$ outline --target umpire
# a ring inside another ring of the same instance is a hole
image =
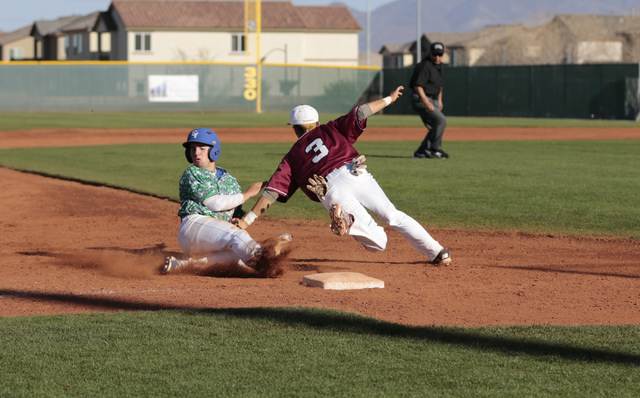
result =
[[[419,147],[414,153],[413,158],[435,158],[446,159],[450,156],[442,150],[442,139],[446,126],[446,119],[443,113],[442,90],[444,78],[442,59],[444,52],[444,45],[439,42],[433,42],[430,47],[430,52],[415,68],[410,83],[412,90],[411,99],[412,107],[419,115],[429,131]]]

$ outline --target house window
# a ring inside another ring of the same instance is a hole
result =
[[[244,34],[232,34],[231,39],[231,51],[234,52],[244,53],[245,51],[245,43],[246,39]]]
[[[149,33],[136,33],[135,36],[135,51],[140,52],[150,52],[151,50],[151,34]]]
[[[396,63],[395,68],[398,69],[404,68],[403,67],[403,60],[402,56],[397,56],[395,59]]]
[[[80,53],[82,53],[82,35],[80,34],[74,34],[72,37],[72,42],[73,54],[76,55]]]
[[[12,60],[22,60],[23,58],[23,48],[19,47],[21,48],[15,47],[17,48],[9,48],[9,59]]]

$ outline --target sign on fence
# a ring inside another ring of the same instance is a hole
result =
[[[150,102],[199,102],[199,75],[148,75],[148,97]]]

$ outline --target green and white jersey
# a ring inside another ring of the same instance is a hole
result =
[[[194,166],[191,166],[186,169],[181,178],[179,184],[179,190],[181,205],[178,215],[182,217],[193,214],[198,214],[213,217],[220,220],[229,221],[233,215],[234,209],[217,212],[211,210],[205,206],[203,202],[210,197],[216,195],[231,195],[241,193],[241,188],[236,179],[223,168],[217,167],[215,168],[223,173],[219,179],[215,172]]]

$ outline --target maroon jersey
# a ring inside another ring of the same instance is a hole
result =
[[[316,175],[325,177],[334,170],[350,162],[360,155],[353,146],[366,127],[366,119],[360,122],[357,117],[358,108],[354,108],[351,112],[335,120],[309,131],[299,138],[281,162],[265,188],[279,194],[278,201],[286,203],[299,187],[312,200],[319,201],[316,195],[307,189],[308,179]]]

